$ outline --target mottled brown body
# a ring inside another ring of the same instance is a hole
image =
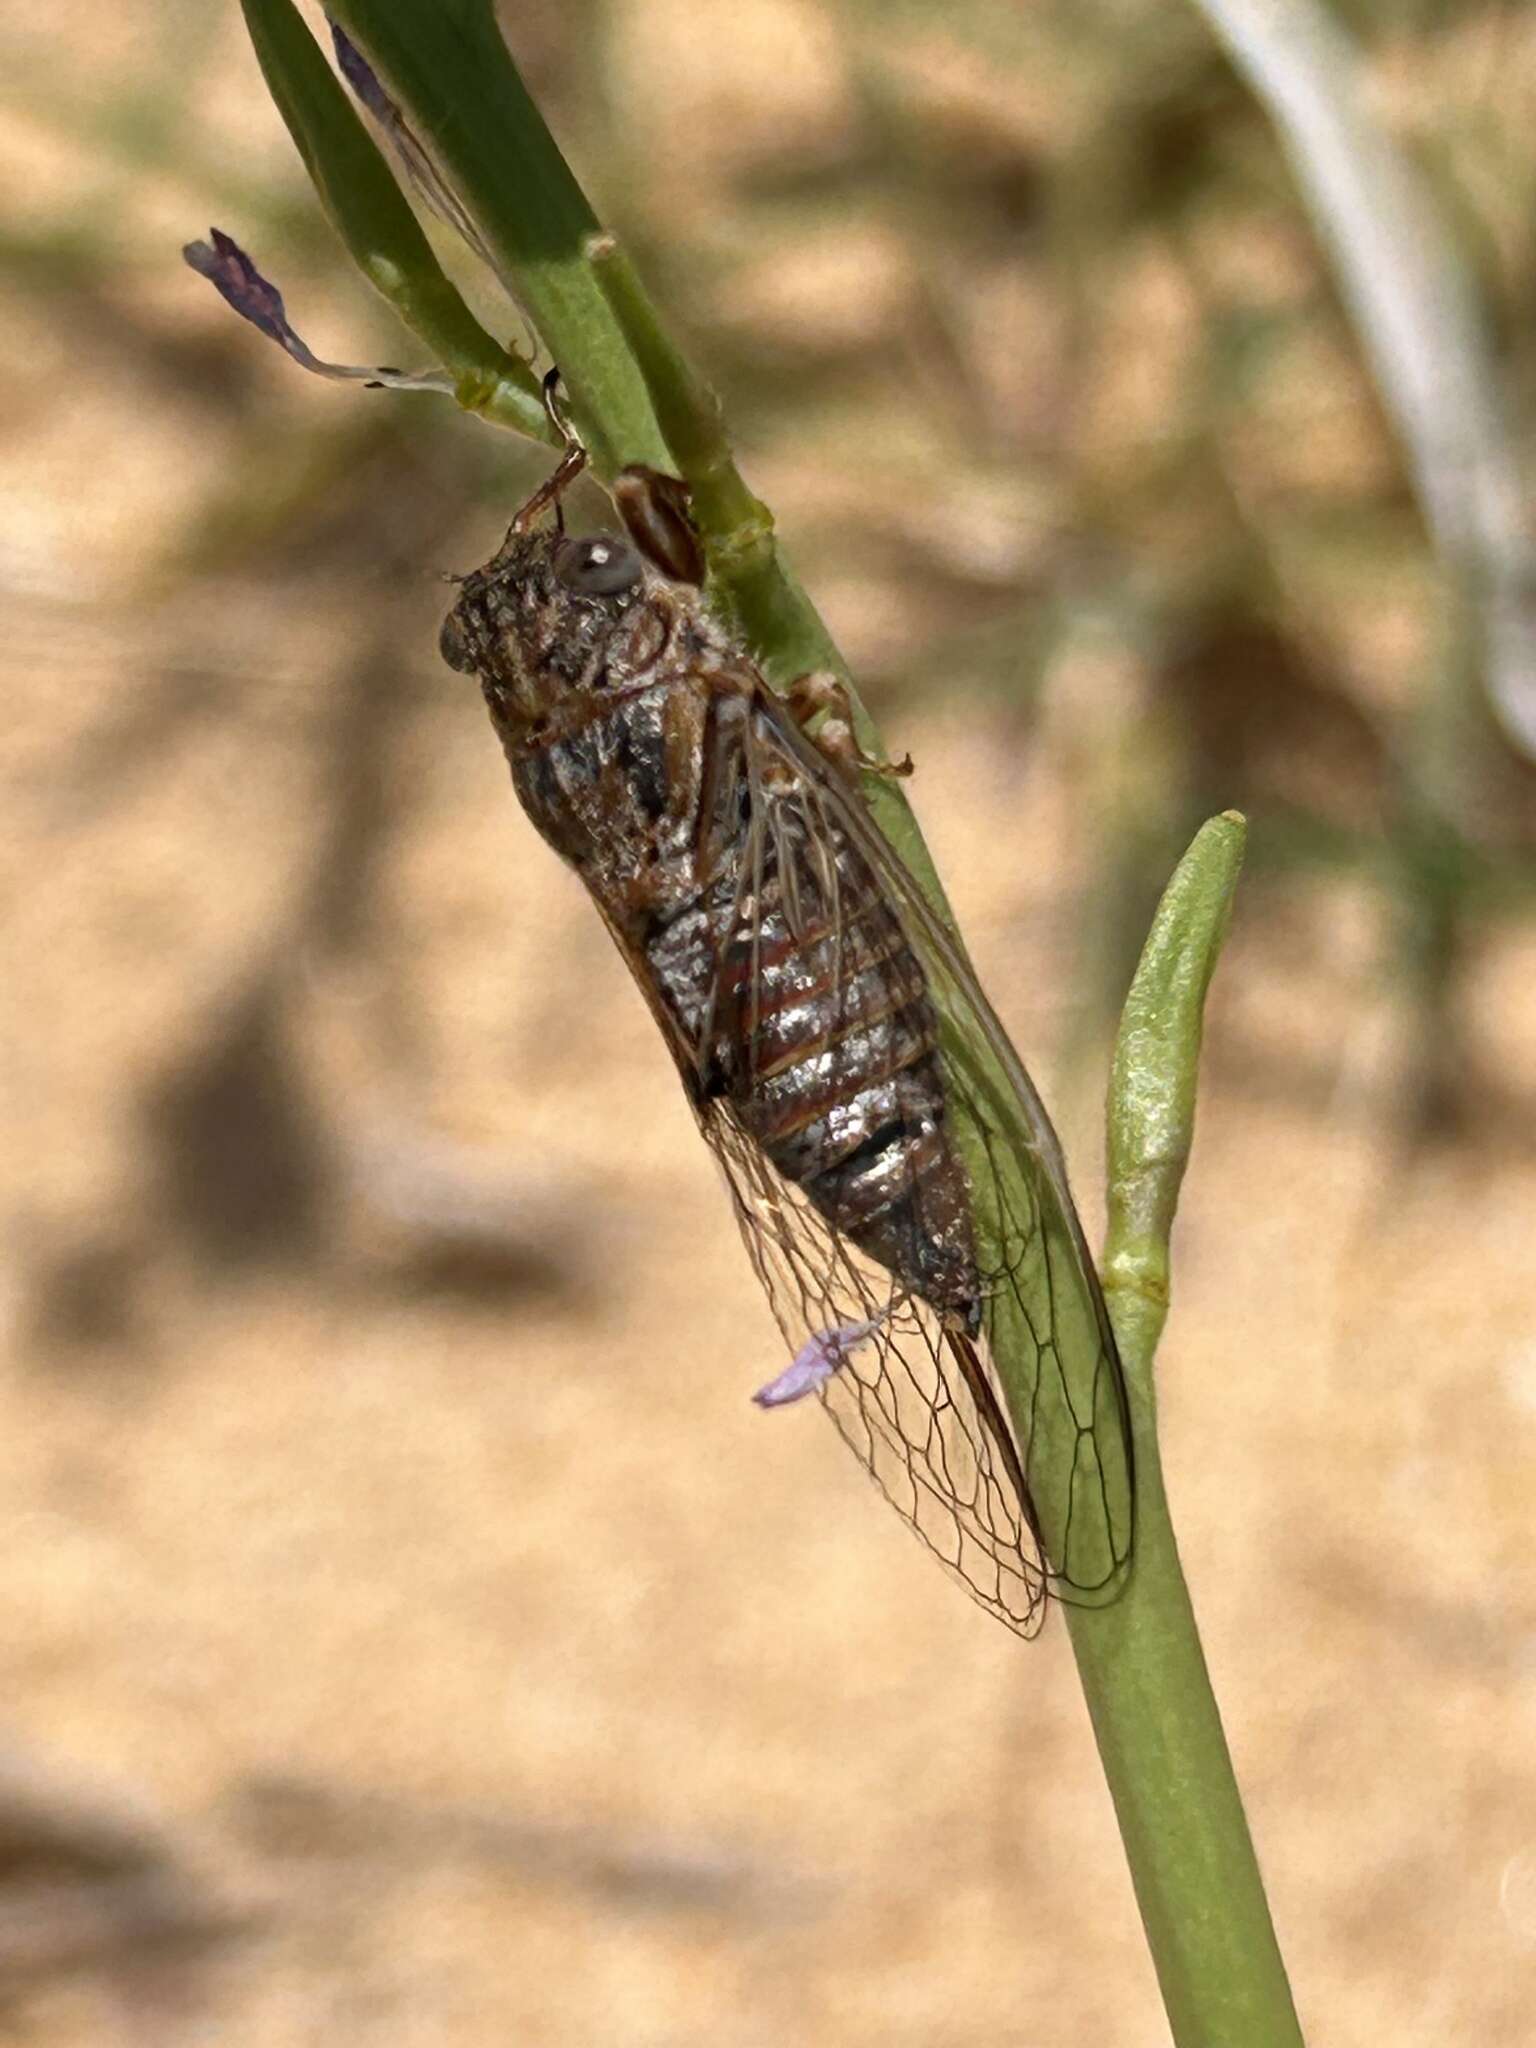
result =
[[[958,1330],[978,1329],[982,1302],[964,1175],[946,1123],[945,1079],[925,972],[882,883],[827,795],[834,769],[810,751],[748,657],[711,618],[695,592],[660,575],[626,542],[608,534],[576,539],[520,521],[490,564],[467,577],[442,635],[445,659],[479,678],[523,805],[544,837],[581,874],[664,1029],[697,1109],[728,1103],[740,1130],[831,1225]]]

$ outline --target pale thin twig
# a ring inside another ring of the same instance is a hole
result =
[[[1435,549],[1457,585],[1466,590],[1481,624],[1484,687],[1507,735],[1524,753],[1536,758],[1536,551],[1523,517],[1526,499],[1504,393],[1466,273],[1416,173],[1364,104],[1357,48],[1315,0],[1195,0],[1239,70],[1272,118],[1334,268],[1386,406],[1398,426],[1415,488]]]

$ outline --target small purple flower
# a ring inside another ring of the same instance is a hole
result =
[[[871,1338],[882,1325],[884,1318],[876,1318],[871,1321],[847,1325],[814,1335],[801,1349],[790,1364],[772,1381],[751,1396],[757,1405],[766,1408],[789,1404],[821,1389],[844,1364],[856,1349]]]
[[[283,348],[293,360],[312,373],[334,380],[354,380],[395,389],[453,392],[453,380],[442,370],[411,373],[389,368],[336,364],[317,357],[289,323],[282,294],[258,269],[247,253],[225,232],[212,227],[209,242],[195,241],[185,246],[182,253],[188,265],[211,282],[229,305],[242,317]]]
[[[288,324],[281,292],[259,272],[251,259],[233,239],[216,227],[210,230],[211,244],[194,240],[183,248],[184,259],[196,271],[209,280],[238,314],[303,362],[310,354]]]

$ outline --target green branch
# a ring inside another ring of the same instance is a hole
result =
[[[1137,1483],[1135,1555],[1128,1575],[1116,1564],[1129,1501],[1129,1450],[1105,1393],[1104,1338],[1080,1243],[1047,1168],[1048,1134],[965,1009],[941,1002],[946,1051],[965,1084],[956,1101],[957,1138],[971,1159],[986,1145],[995,1213],[978,1197],[976,1230],[984,1251],[1021,1229],[1040,1250],[1015,1306],[988,1310],[993,1356],[1031,1452],[1047,1553],[1062,1566],[1070,1520],[1074,1579],[1104,1570],[1105,1604],[1069,1609],[1070,1631],[1179,2048],[1294,2048],[1299,2037],[1168,1522],[1155,1438],[1150,1364],[1167,1302],[1167,1241],[1191,1128],[1201,1008],[1241,856],[1242,822],[1228,816],[1205,827],[1170,886],[1127,1008],[1111,1102],[1111,1230],[1106,1287],[1129,1378]],[[601,228],[515,70],[488,0],[331,0],[331,12],[366,59],[484,255],[560,366],[574,418],[601,481],[638,462],[683,476],[710,566],[710,594],[777,683],[814,668],[847,672],[775,543],[772,518],[738,474],[716,402],[674,345],[624,251]],[[549,439],[548,426],[528,413],[532,372],[469,319],[289,0],[242,0],[274,95],[354,256],[452,368],[461,404]],[[889,778],[868,777],[866,793],[878,826],[951,924],[932,863],[901,791]],[[1106,1455],[1099,1524],[1072,1506],[1084,1414],[1097,1418]],[[885,749],[855,697],[859,736],[871,756]],[[1056,1348],[1047,1373],[1035,1329],[1052,1331]]]

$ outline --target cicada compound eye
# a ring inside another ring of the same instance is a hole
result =
[[[632,589],[643,577],[643,563],[640,554],[629,542],[610,533],[569,539],[558,544],[553,559],[554,574],[565,587],[579,594],[603,597],[618,596]]]
[[[441,657],[449,667],[461,673],[470,674],[477,672],[473,647],[457,605],[445,619],[439,638],[439,649]]]

